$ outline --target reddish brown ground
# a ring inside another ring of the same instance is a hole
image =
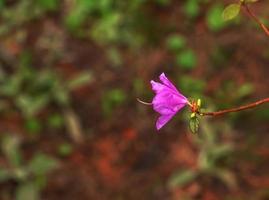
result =
[[[2,40],[8,54],[15,56],[26,47],[33,49],[35,53],[34,62],[39,66],[43,65],[43,57],[47,52],[34,46],[45,26],[54,26],[54,33],[63,32],[64,55],[57,63],[54,69],[62,73],[64,77],[70,77],[75,73],[89,68],[94,74],[94,81],[89,85],[73,93],[73,106],[80,118],[85,134],[85,138],[82,144],[76,145],[72,154],[65,158],[59,158],[61,162],[60,168],[50,175],[48,183],[43,195],[43,199],[55,200],[94,199],[183,199],[186,193],[194,199],[213,200],[221,199],[227,194],[233,199],[267,199],[269,186],[268,161],[269,152],[268,121],[256,119],[250,113],[237,120],[234,130],[235,134],[235,142],[238,152],[235,156],[237,160],[235,166],[231,166],[237,177],[240,185],[237,189],[232,190],[213,178],[202,178],[183,188],[168,189],[167,181],[171,174],[180,168],[196,168],[197,154],[197,149],[192,142],[186,125],[175,120],[157,134],[154,127],[156,115],[151,108],[137,104],[133,86],[134,78],[139,77],[145,82],[145,90],[150,91],[149,81],[158,76],[159,72],[165,71],[173,80],[182,72],[172,65],[174,59],[165,48],[165,41],[161,40],[158,44],[145,46],[137,54],[120,47],[124,62],[123,66],[118,68],[112,67],[105,55],[105,48],[96,45],[89,41],[76,39],[66,35],[57,19],[50,16],[29,26],[27,43],[21,44],[12,41],[12,35]],[[187,73],[193,77],[207,80],[206,95],[213,97],[226,80],[233,80],[238,85],[248,82],[254,83],[255,91],[249,100],[268,96],[269,91],[268,66],[268,58],[262,57],[261,52],[268,49],[269,39],[260,31],[251,26],[252,21],[244,17],[241,24],[218,33],[211,33],[208,29],[202,16],[196,20],[192,29],[182,29],[179,23],[182,16],[176,3],[167,9],[155,8],[148,8],[158,24],[179,24],[175,30],[187,35],[190,45],[198,55],[198,65],[196,69]],[[38,149],[55,156],[59,143],[71,140],[63,129],[61,133],[44,132],[37,138],[25,145],[25,154],[29,154]],[[112,117],[106,118],[102,115],[101,102],[101,97],[106,90],[115,87],[124,88],[128,96],[128,101],[114,112]],[[0,128],[1,132],[9,131],[24,134],[22,119],[16,114],[1,116]],[[216,45],[229,49],[232,53],[223,66],[217,67],[210,62],[209,54]],[[257,138],[256,145],[248,148],[247,141],[248,136],[254,134]],[[249,158],[253,156],[258,158],[259,162],[254,162]],[[265,2],[256,8],[259,13]],[[226,117],[217,120],[226,120]]]

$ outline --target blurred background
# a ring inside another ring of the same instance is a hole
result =
[[[269,39],[242,9],[240,16],[231,22],[224,22],[221,16],[224,6],[235,1],[229,0],[216,1],[210,0],[6,0],[0,0],[0,182],[0,200],[32,200],[45,199],[50,200],[97,199],[130,200],[134,199],[209,200],[252,200],[269,199],[269,106],[264,105],[249,111],[231,114],[222,117],[201,119],[200,132],[193,136],[188,127],[189,110],[185,108],[162,129],[158,133],[155,128],[157,114],[149,107],[136,102],[136,97],[149,102],[154,95],[150,85],[150,79],[158,80],[159,73],[164,72],[186,97],[201,98],[203,106],[207,111],[232,107],[268,97],[269,91],[268,67],[269,51]],[[250,7],[266,25],[269,21],[269,1],[261,0]]]

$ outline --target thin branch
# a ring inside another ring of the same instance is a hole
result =
[[[256,21],[263,30],[268,37],[269,35],[269,30],[260,20],[255,14],[251,11],[246,3],[241,4],[244,6],[247,12],[250,16],[250,17]]]
[[[269,98],[265,98],[265,99],[260,100],[246,105],[234,108],[222,110],[214,112],[201,112],[197,111],[197,115],[198,114],[202,116],[217,116],[233,112],[238,112],[244,110],[250,109],[265,103],[269,103]]]

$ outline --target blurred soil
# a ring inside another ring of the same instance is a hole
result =
[[[216,179],[204,179],[194,182],[183,188],[169,188],[166,183],[171,174],[181,167],[196,169],[197,151],[196,147],[192,144],[186,124],[178,123],[174,120],[164,129],[158,133],[154,130],[156,115],[150,107],[146,107],[137,103],[133,84],[134,76],[142,79],[147,91],[151,90],[149,82],[152,78],[156,79],[160,72],[165,71],[173,81],[176,71],[172,66],[173,60],[165,48],[165,41],[158,44],[146,46],[138,52],[134,52],[123,47],[119,47],[124,62],[123,67],[116,67],[112,66],[106,56],[105,48],[97,45],[88,40],[76,39],[66,34],[56,16],[49,16],[27,26],[27,43],[20,44],[12,40],[16,32],[0,40],[6,48],[5,54],[15,58],[23,49],[30,49],[35,52],[34,63],[41,67],[49,63],[39,63],[43,56],[50,57],[47,50],[36,45],[47,26],[53,27],[53,32],[48,34],[58,34],[61,39],[58,46],[63,54],[56,58],[55,70],[59,71],[63,77],[71,77],[82,70],[89,69],[94,73],[93,82],[89,85],[72,92],[73,99],[72,106],[79,116],[84,130],[86,134],[82,144],[75,144],[74,150],[70,156],[59,158],[62,164],[60,168],[50,175],[49,181],[43,195],[45,199],[53,200],[63,199],[67,200],[82,199],[181,199],[186,193],[194,199],[212,200],[219,199],[224,194],[229,192],[232,199],[263,199],[269,188],[269,161],[268,157],[269,153],[269,127],[266,121],[262,122],[247,114],[238,120],[235,127],[238,133],[235,137],[237,149],[245,149],[248,154],[238,153],[238,161],[233,168],[241,186],[232,191]],[[175,32],[184,32],[198,56],[198,67],[189,73],[192,77],[207,80],[206,95],[213,97],[226,81],[233,80],[238,86],[249,81],[255,86],[255,93],[249,98],[253,100],[268,96],[269,90],[269,78],[268,58],[263,57],[260,53],[268,48],[269,41],[262,32],[252,27],[251,22],[246,16],[239,25],[228,31],[213,33],[209,31],[202,16],[195,21],[195,26],[190,30],[182,30],[180,24],[182,13],[177,10],[177,4],[166,8],[153,7],[148,9],[156,18],[157,23],[169,27],[169,24],[178,22]],[[71,140],[63,128],[60,133],[47,131],[38,137],[30,139],[24,147],[26,157],[31,154],[32,150],[38,148],[45,152],[53,155],[57,154],[58,144]],[[128,101],[114,111],[112,116],[105,117],[102,113],[102,97],[107,90],[114,87],[122,87],[128,96]],[[11,113],[2,118],[0,124],[0,131],[6,131],[23,133],[23,121],[17,114]],[[229,52],[229,56],[223,66],[215,66],[210,60],[210,54],[216,45],[224,47]],[[246,129],[255,133],[258,146],[251,147],[247,146],[247,135],[243,134]],[[257,157],[258,162],[251,162],[251,156]],[[45,118],[48,111],[44,111],[40,116]]]

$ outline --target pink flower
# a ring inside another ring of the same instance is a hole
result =
[[[154,80],[151,81],[152,89],[156,94],[152,101],[153,109],[160,114],[160,115],[156,123],[156,126],[157,130],[158,130],[164,126],[175,114],[185,106],[188,102],[187,98],[180,93],[176,88],[168,79],[163,72],[159,77],[161,83],[153,81]]]

